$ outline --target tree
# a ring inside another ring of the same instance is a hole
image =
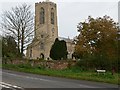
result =
[[[34,35],[34,29],[33,31],[34,25],[33,27],[34,23],[33,22],[34,18],[31,8],[31,6],[26,4],[21,4],[23,5],[17,6],[11,9],[11,11],[7,11],[3,12],[2,18],[2,22],[1,25],[3,29],[3,32],[7,35],[12,35],[17,43],[17,47],[19,51],[20,49],[20,51],[23,56],[23,52],[26,48],[28,44],[32,41],[33,33]]]
[[[0,59],[2,59],[2,38],[0,34]]]
[[[2,54],[3,60],[7,58],[8,59],[12,59],[16,58],[21,57],[20,54],[20,53],[17,48],[17,45],[13,37],[11,36],[5,36],[7,37],[3,37],[2,40]]]
[[[102,60],[103,63],[105,59],[106,60],[110,60],[108,61],[111,62],[117,59],[118,55],[117,57],[117,38],[118,24],[112,20],[109,16],[99,17],[95,19],[89,16],[87,21],[83,22],[81,22],[79,23],[77,29],[78,27],[78,32],[80,32],[79,37],[78,35],[78,39],[75,49],[75,54],[78,54],[76,55],[81,57],[79,58],[85,58],[90,59],[90,57],[91,57],[93,61],[93,57],[96,57],[96,60]]]
[[[66,42],[64,40],[60,41],[58,39],[57,37],[54,43],[51,48],[50,53],[50,57],[55,60],[61,60],[62,58],[65,59],[67,58],[67,49]]]

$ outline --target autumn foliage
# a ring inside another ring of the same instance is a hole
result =
[[[117,66],[118,60],[118,37],[117,39],[118,31],[118,24],[115,22],[109,16],[99,17],[95,19],[90,16],[89,16],[87,20],[84,22],[80,22],[77,27],[80,34],[79,34],[77,43],[75,49],[75,53],[76,57],[80,58],[80,59],[85,61],[86,60],[88,68],[89,67],[96,68],[100,68],[109,69],[113,67],[116,67],[117,70],[118,64]]]

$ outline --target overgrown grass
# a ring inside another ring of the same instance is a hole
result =
[[[72,67],[68,69],[60,70],[47,69],[43,67],[31,67],[29,64],[25,65],[27,64],[22,65],[24,64],[17,65],[7,64],[3,64],[3,68],[6,69],[13,70],[17,71],[30,73],[42,75],[55,76],[60,77],[73,78],[73,79],[86,80],[93,81],[102,82],[116,84],[120,84],[119,82],[120,78],[119,79],[120,73],[115,73],[113,76],[110,72],[106,72],[104,76],[104,74],[99,74],[99,75],[94,71],[84,71],[82,70],[78,67]]]

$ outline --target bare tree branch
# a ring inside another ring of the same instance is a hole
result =
[[[33,38],[31,37],[34,37],[34,15],[31,9],[31,6],[26,4],[21,4],[23,5],[17,6],[11,9],[11,11],[7,11],[3,12],[2,18],[2,22],[1,25],[4,30],[5,30],[4,33],[10,35],[10,34],[13,35],[17,43],[18,48],[21,52],[22,55],[23,53],[23,52],[27,46],[31,42]]]

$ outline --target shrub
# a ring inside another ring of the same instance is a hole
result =
[[[67,58],[67,49],[66,42],[64,40],[60,41],[58,39],[57,37],[54,43],[51,48],[50,53],[50,57],[54,60],[61,60],[62,58],[65,59]]]

